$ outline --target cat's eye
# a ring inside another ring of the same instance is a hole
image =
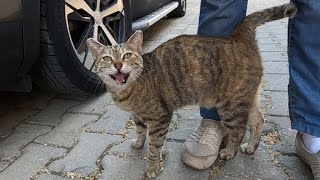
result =
[[[109,56],[105,56],[104,55],[103,60],[107,62],[112,61],[112,58]]]
[[[127,59],[131,58],[132,54],[133,53],[126,53],[123,57],[123,59]]]

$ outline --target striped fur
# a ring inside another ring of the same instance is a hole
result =
[[[204,38],[193,35],[183,35],[167,41],[151,52],[141,56],[142,38],[142,32],[138,31],[131,37],[127,43],[111,47],[106,47],[92,40],[88,40],[88,46],[97,62],[98,74],[104,81],[115,103],[121,108],[132,113],[136,124],[137,139],[132,146],[136,148],[142,148],[148,131],[148,163],[147,172],[149,177],[155,177],[159,170],[160,152],[166,137],[173,112],[179,108],[187,105],[198,104],[203,107],[209,108],[216,107],[221,118],[221,122],[228,134],[226,147],[220,153],[220,158],[230,159],[235,156],[245,133],[247,123],[250,128],[250,138],[248,142],[241,146],[241,151],[250,154],[254,153],[258,146],[262,130],[263,118],[259,109],[258,91],[263,73],[263,69],[255,37],[255,28],[265,22],[286,17],[293,17],[296,11],[295,5],[290,3],[280,6],[271,8],[249,15],[245,21],[228,37],[222,38]],[[125,84],[118,85],[109,75],[115,69],[113,65],[118,62],[123,63],[123,67],[130,68],[130,75]],[[127,52],[132,53],[131,59],[123,60],[122,56]],[[112,57],[113,61],[102,60],[105,55]]]

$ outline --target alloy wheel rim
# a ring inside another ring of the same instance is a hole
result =
[[[123,0],[65,0],[65,14],[66,24],[70,42],[80,62],[90,71],[95,72],[94,61],[86,45],[86,41],[88,38],[92,38],[106,45],[114,45],[120,43],[124,41],[125,29],[125,16],[124,9]]]

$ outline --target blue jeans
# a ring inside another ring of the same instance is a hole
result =
[[[294,0],[298,7],[298,13],[293,19],[289,21],[288,36],[288,46],[289,68],[290,79],[289,84],[289,110],[292,127],[297,130],[320,137],[320,0]],[[201,5],[198,31],[198,35],[202,36],[213,37],[226,36],[230,34],[240,22],[244,19],[247,6],[247,0],[229,0],[225,1],[217,0],[202,0]],[[203,118],[209,119],[220,120],[219,116],[215,108],[212,109],[200,108],[200,113]]]

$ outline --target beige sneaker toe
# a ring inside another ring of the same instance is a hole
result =
[[[201,124],[190,136],[184,143],[184,149],[181,156],[182,161],[186,164],[196,169],[201,170],[209,168],[214,162],[217,159],[220,145],[224,136],[224,132],[220,122],[212,120],[202,120]]]
[[[296,136],[296,152],[299,157],[311,168],[314,178],[314,180],[320,180],[320,151],[317,153],[312,153],[304,146],[301,133],[298,132]]]

